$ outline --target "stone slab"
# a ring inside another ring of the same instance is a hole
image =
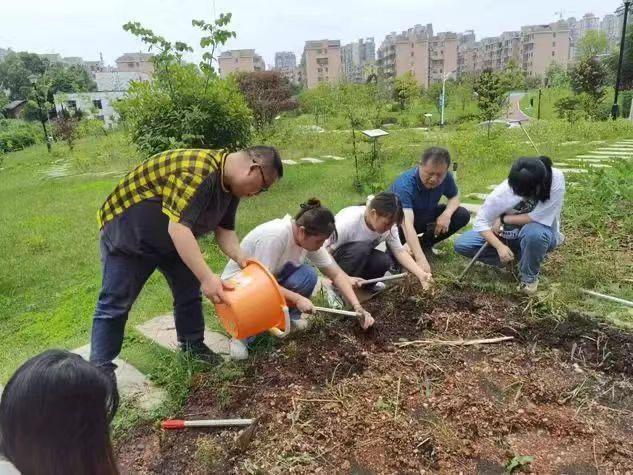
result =
[[[133,399],[141,408],[149,411],[155,409],[166,400],[167,394],[165,390],[156,386],[144,375],[132,365],[119,357],[113,361],[118,367],[115,373],[117,378],[118,389],[121,397]],[[88,360],[90,351],[90,345],[86,345],[71,351]]]
[[[628,152],[632,150],[633,150],[633,143],[629,146],[622,145],[616,146],[610,146],[601,148],[600,150],[609,151],[619,151]]]
[[[308,157],[304,157],[306,158],[301,158],[300,161],[316,164],[323,163],[323,160],[321,160],[316,158]]]
[[[174,351],[178,349],[178,342],[175,329],[174,318],[172,314],[166,314],[151,319],[136,327],[136,329],[149,339],[162,346],[170,350]],[[204,337],[205,344],[213,351],[225,357],[228,357],[229,349],[229,338],[225,335],[221,333],[208,330],[205,330]]]
[[[571,162],[590,163],[600,163],[606,160],[607,161],[611,161],[611,160],[603,158],[568,158],[570,159],[566,159]]]
[[[340,161],[345,160],[345,157],[336,156],[332,155],[323,155],[322,158],[328,158],[333,160]]]
[[[485,188],[489,190],[494,190],[498,185],[499,184],[491,184],[493,185],[489,185]]]
[[[575,158],[578,159],[592,159],[609,160],[609,158],[603,155],[579,155]]]
[[[600,150],[596,150],[598,151],[592,151],[591,154],[601,155],[610,156],[627,156],[625,157],[633,156],[633,151],[627,152],[615,152]]]
[[[559,145],[566,146],[573,145],[581,143],[580,141],[567,141],[569,142],[564,142]]]
[[[588,171],[587,169],[569,168],[564,168],[560,170],[565,174],[572,173],[588,173]]]
[[[299,163],[295,161],[290,159],[285,159],[281,161],[283,164],[293,166],[291,165],[296,165]]]
[[[567,163],[561,162],[553,162],[553,165],[556,167],[569,167],[573,165]]]

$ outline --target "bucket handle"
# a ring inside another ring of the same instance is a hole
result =
[[[284,313],[285,327],[284,331],[281,331],[278,327],[274,327],[268,330],[270,334],[276,337],[280,338],[284,338],[290,333],[291,329],[289,310],[287,306],[283,304],[282,309]]]

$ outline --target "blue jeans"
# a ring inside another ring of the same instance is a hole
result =
[[[157,269],[164,275],[172,291],[176,332],[179,342],[189,342],[202,341],[204,337],[204,319],[202,311],[200,285],[198,280],[177,254],[169,257],[141,257],[109,252],[102,240],[100,244],[103,272],[102,285],[93,319],[90,361],[105,369],[113,369],[117,367],[112,362],[119,354],[121,350],[128,313],[150,275]]]
[[[522,226],[517,239],[504,241],[519,258],[518,266],[522,283],[534,283],[538,278],[541,265],[547,253],[552,251],[556,246],[556,237],[551,227],[532,222]],[[472,258],[486,241],[477,231],[468,231],[457,238],[454,245],[456,252],[466,257]],[[497,251],[489,245],[477,259],[489,265],[500,267],[501,263]]]
[[[297,266],[289,262],[285,264],[281,270],[277,273],[276,278],[279,284],[283,287],[298,294],[308,298],[310,297],[317,283],[318,279],[316,269],[310,265],[304,264]],[[289,312],[291,319],[299,319],[302,313],[295,307],[291,307]]]

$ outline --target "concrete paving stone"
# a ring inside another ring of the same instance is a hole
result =
[[[315,158],[309,157],[305,157],[307,158],[301,158],[300,161],[316,164],[323,163],[323,160],[322,160]]]
[[[121,397],[133,399],[141,408],[149,411],[155,409],[166,400],[167,394],[165,390],[155,385],[150,380],[131,364],[120,358],[118,358],[113,361],[118,367],[115,373],[117,378],[118,389]],[[90,352],[90,345],[85,345],[72,351],[87,360]]]
[[[610,156],[623,157],[628,157],[633,156],[633,151],[627,152],[606,151],[596,150],[598,151],[594,151],[590,152],[591,154],[602,155]]]
[[[553,165],[556,167],[568,167],[573,165],[563,162],[553,162]]]
[[[340,161],[345,160],[345,157],[336,156],[332,155],[323,155],[322,158],[328,158],[333,160]]]
[[[293,166],[291,165],[296,165],[299,163],[295,161],[290,159],[285,159],[281,161],[283,164]]]
[[[587,169],[569,168],[564,168],[560,170],[565,174],[582,173],[587,173],[588,171]]]
[[[493,190],[499,185],[497,184],[491,184],[493,185],[488,185],[486,188],[489,190]]]
[[[166,348],[173,351],[177,350],[179,346],[176,334],[173,314],[167,314],[156,317],[137,326],[136,329],[149,339]],[[229,353],[229,337],[221,333],[208,330],[205,330],[204,337],[205,344],[213,351],[227,358]]]
[[[590,163],[600,163],[604,161],[610,161],[610,159],[600,158],[568,158],[570,159],[566,159],[571,162]]]
[[[575,158],[578,159],[592,159],[609,160],[609,158],[602,155],[579,155]]]
[[[567,141],[569,142],[564,142],[560,144],[563,146],[573,145],[578,144],[582,142],[579,141]]]

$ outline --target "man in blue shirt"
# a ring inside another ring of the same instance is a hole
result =
[[[405,172],[397,178],[391,187],[391,191],[397,194],[401,201],[405,216],[401,232],[401,236],[407,243],[417,263],[427,272],[431,272],[430,266],[424,252],[430,250],[434,244],[447,238],[468,224],[471,216],[466,209],[460,206],[457,186],[452,175],[448,172],[451,161],[448,150],[438,147],[432,147],[424,151],[419,165]],[[447,204],[438,204],[443,195],[448,199]],[[422,237],[418,238],[419,233],[424,233]]]

